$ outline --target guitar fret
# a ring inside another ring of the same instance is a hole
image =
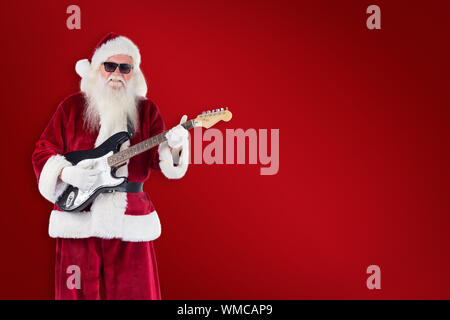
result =
[[[137,155],[154,147],[167,140],[165,134],[168,132],[166,131],[159,134],[141,142],[132,146],[113,155],[108,158],[108,165],[112,166],[116,165],[129,159],[136,155]],[[194,120],[189,120],[181,125],[187,130],[194,128]]]

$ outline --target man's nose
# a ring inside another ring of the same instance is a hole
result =
[[[117,67],[113,73],[113,74],[117,75],[121,75],[120,70],[118,65]]]

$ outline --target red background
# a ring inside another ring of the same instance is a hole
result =
[[[176,125],[184,112],[192,118],[208,106],[229,106],[234,115],[232,121],[216,128],[280,128],[280,171],[274,176],[259,176],[260,165],[191,165],[184,179],[170,182],[159,173],[153,174],[145,186],[158,210],[162,225],[162,236],[155,242],[163,299],[309,299],[450,298],[449,134],[448,45],[450,7],[447,1],[239,1],[43,1],[1,1],[2,61],[1,90],[2,184],[0,298],[53,299],[53,269],[55,242],[46,234],[51,206],[39,193],[30,162],[34,144],[61,100],[78,89],[79,79],[74,70],[76,60],[87,57],[98,40],[110,30],[130,37],[141,49],[143,70],[149,84],[149,96],[160,108],[168,126]],[[366,29],[366,7],[376,3],[381,7],[382,31]],[[381,290],[367,290],[365,269],[372,264],[381,266]],[[81,6],[81,30],[67,30],[66,9],[71,3]]]

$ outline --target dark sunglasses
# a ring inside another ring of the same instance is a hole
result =
[[[119,68],[120,73],[124,74],[128,74],[133,68],[133,66],[129,64],[120,64],[112,62],[104,62],[103,64],[106,72],[114,72],[118,66]]]

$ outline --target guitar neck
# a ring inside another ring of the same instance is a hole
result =
[[[108,165],[112,167],[117,166],[127,161],[131,158],[144,152],[149,150],[167,140],[165,136],[168,131],[166,131],[159,134],[141,142],[130,147],[126,149],[116,153],[107,159]],[[185,129],[189,130],[195,127],[193,119],[188,121],[181,124]]]

